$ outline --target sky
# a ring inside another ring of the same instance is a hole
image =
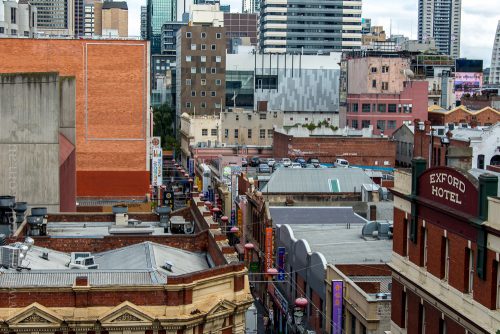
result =
[[[473,59],[483,59],[483,64],[485,68],[490,66],[494,38],[498,21],[500,20],[500,8],[498,0],[462,0],[461,57]],[[392,20],[392,34],[402,34],[413,39],[417,39],[418,23],[417,0],[363,0],[363,17],[372,19],[372,25],[383,25],[387,34],[390,30]],[[145,4],[147,0],[127,0],[129,8],[129,36],[140,36],[140,6]],[[221,4],[230,4],[232,13],[241,11],[241,0],[221,0]]]

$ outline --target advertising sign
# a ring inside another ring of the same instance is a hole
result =
[[[287,313],[288,309],[288,302],[286,299],[279,290],[275,286],[274,291],[275,297],[278,303],[278,305],[283,313]]]
[[[474,92],[478,92],[482,87],[483,77],[483,73],[479,72],[475,73],[467,72],[456,72],[455,75],[455,81],[454,85],[455,91],[455,96],[457,101],[461,99],[464,94],[468,93],[472,95]]]
[[[189,159],[188,162],[188,172],[190,176],[194,175],[194,159]]]
[[[474,184],[462,173],[454,169],[446,167],[439,167],[426,170],[419,178],[418,183],[418,195],[431,201],[474,216],[478,214],[478,190]]]
[[[231,211],[230,225],[233,226],[235,226],[236,220],[236,213],[235,211],[237,210],[233,209]]]
[[[343,281],[332,280],[332,313],[331,317],[332,323],[332,329],[331,334],[342,334],[342,326],[343,304]]]
[[[285,247],[278,247],[277,261],[278,271],[277,280],[280,281],[284,281],[285,279],[285,255],[286,251]]]
[[[167,191],[165,192],[164,193],[165,204],[168,206],[169,206],[172,211],[174,210],[174,192],[172,191]]]
[[[162,165],[163,161],[161,143],[161,137],[153,137],[151,141],[152,162],[151,167],[151,184],[154,186],[160,186],[163,184],[162,177]]]
[[[268,269],[272,268],[273,260],[273,231],[272,227],[267,227],[265,231],[265,271],[266,273]]]

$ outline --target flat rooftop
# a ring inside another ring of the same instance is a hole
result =
[[[94,258],[94,262],[98,265],[98,269],[70,269],[71,254],[40,247],[34,246],[27,252],[26,257],[22,262],[22,267],[27,269],[18,270],[14,269],[0,269],[0,287],[35,287],[39,286],[50,287],[66,287],[73,286],[76,277],[84,276],[88,278],[89,284],[93,286],[126,285],[162,285],[166,283],[169,276],[178,276],[211,268],[206,253],[199,253],[187,251],[151,242],[143,242],[133,245],[99,253],[90,253]],[[170,270],[163,268],[168,260],[172,265]],[[42,257],[44,253],[48,253],[48,260]]]
[[[364,225],[367,221],[367,220],[355,213],[351,207],[308,207],[304,206],[298,207],[276,207],[278,206],[269,208],[273,221],[273,225],[291,224],[307,225],[311,224],[311,225],[320,223],[325,224],[339,224],[346,225],[347,223]]]

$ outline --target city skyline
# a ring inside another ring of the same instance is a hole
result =
[[[500,9],[492,8],[490,0],[462,0],[461,53],[461,57],[473,59],[482,59],[485,68],[490,66],[492,48],[498,20],[500,17]],[[413,39],[417,39],[418,31],[418,0],[407,0],[403,2],[396,0],[363,0],[363,17],[372,18],[372,25],[383,25],[387,32],[391,30],[391,21],[392,21],[392,34],[403,34]],[[140,36],[140,6],[146,4],[146,0],[129,0],[129,36]],[[220,3],[227,4],[231,4],[231,12],[241,12],[241,0],[224,0]],[[477,22],[483,23],[479,26]],[[385,6],[380,6],[382,2]]]

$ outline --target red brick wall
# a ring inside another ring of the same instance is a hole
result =
[[[377,160],[379,166],[384,166],[384,161],[389,161],[391,167],[395,165],[396,143],[388,139],[380,138],[349,138],[327,137],[304,137],[302,138],[289,136],[278,132],[274,132],[273,143],[273,155],[277,158],[288,157],[295,158],[289,154],[289,150],[298,150],[302,152],[302,156],[306,158],[311,157],[318,157],[322,163],[333,163],[336,158],[344,158],[354,165],[368,165],[373,166]]]
[[[0,51],[0,73],[31,72],[58,72],[63,76],[74,76],[76,80],[76,145],[77,196],[124,195],[118,192],[125,188],[128,194],[144,194],[149,183],[144,176],[126,174],[117,174],[116,178],[120,179],[120,189],[113,188],[116,183],[110,183],[79,173],[84,171],[125,172],[133,172],[146,173],[146,141],[147,84],[148,74],[146,41],[109,40],[103,41],[93,40],[3,39]]]
[[[134,196],[143,197],[149,192],[150,176],[150,172],[146,171],[111,171],[77,171],[77,183],[78,195],[83,197],[88,196],[107,196],[111,197],[116,196]]]
[[[60,174],[59,175],[60,185],[59,183],[60,203],[60,212],[76,212],[76,153],[74,150],[60,166],[59,169]]]
[[[403,285],[397,281],[393,279],[392,281],[391,302],[391,319],[395,324],[401,328],[405,328],[406,327],[404,322],[405,318],[404,300],[403,296],[404,294]]]
[[[475,274],[473,289],[474,293],[473,295],[475,300],[492,310],[496,309],[496,298],[500,298],[500,296],[496,296],[496,291],[497,289],[496,284],[498,277],[496,276],[500,273],[497,272],[498,264],[496,260],[496,255],[493,251],[489,250],[487,251],[486,270],[486,280],[482,280]],[[478,250],[473,250],[475,251],[474,255],[476,256]]]
[[[308,321],[310,325],[316,332],[317,333],[321,333],[322,331],[322,320],[320,316],[320,312],[323,312],[323,310],[319,310],[319,312],[313,305],[317,306],[319,308],[321,303],[320,298],[321,300],[320,296],[313,291],[312,298],[311,313],[308,319]],[[323,300],[323,308],[325,308],[325,303]]]
[[[394,220],[393,229],[393,251],[401,256],[407,256],[403,253],[406,246],[406,237],[407,233],[405,224],[404,219],[405,221],[405,212],[395,207],[394,209],[393,222]]]
[[[482,112],[476,115],[472,115],[461,109],[458,109],[453,112],[449,114],[442,117],[442,122],[447,123],[467,123],[471,124],[474,121],[481,125],[488,123],[493,124],[500,121],[500,115],[491,109],[486,109]]]

